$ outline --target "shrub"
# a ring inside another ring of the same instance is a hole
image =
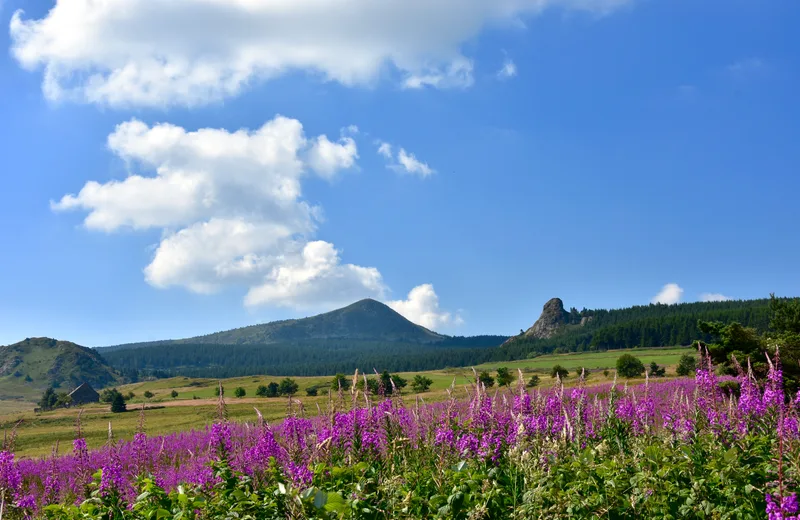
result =
[[[609,377],[610,373],[608,369],[604,369],[603,371],[603,375],[606,377]]]
[[[127,411],[127,407],[124,399],[121,393],[117,392],[112,399],[110,409],[111,413],[121,413]]]
[[[492,387],[495,382],[494,378],[486,371],[482,371],[478,376],[479,382],[483,384],[487,388]]]
[[[530,388],[538,386],[540,382],[540,379],[538,375],[533,375],[527,383],[526,386]]]
[[[266,397],[267,393],[268,390],[266,385],[259,385],[256,390],[255,395],[261,397]]]
[[[173,398],[177,398],[179,394],[178,393],[176,390],[172,390],[171,393],[171,397]]]
[[[551,378],[556,378],[557,376],[563,379],[569,376],[569,371],[564,367],[560,365],[555,365],[551,371]]]
[[[662,377],[666,375],[666,370],[664,367],[660,367],[654,360],[649,367],[649,377]]]
[[[218,397],[221,395],[220,394],[224,397],[225,390],[223,385],[218,385],[215,387],[214,394],[214,395]]]
[[[433,382],[430,378],[422,375],[416,375],[413,380],[411,384],[412,390],[416,393],[420,393],[428,391]]]
[[[146,399],[150,399],[155,396],[154,395],[152,392],[148,390],[149,391],[145,391],[143,395]]]
[[[496,379],[498,386],[508,386],[514,381],[514,377],[511,373],[508,368],[504,367],[497,368],[497,374]]]
[[[237,398],[241,398],[245,396],[246,392],[245,388],[244,388],[240,386],[240,387],[235,388],[234,392],[234,396]]]
[[[267,390],[264,396],[270,398],[273,397],[278,397],[280,394],[280,385],[274,381],[267,384]]]
[[[348,390],[351,385],[351,381],[348,377],[341,373],[337,373],[331,382],[331,389],[337,392],[341,386],[341,390]]]
[[[317,396],[318,394],[318,387],[316,386],[311,386],[306,388],[307,397],[308,396]]]
[[[618,358],[616,363],[617,373],[621,376],[627,378],[632,378],[641,376],[645,372],[645,368],[640,359],[630,354],[624,354]]]
[[[281,381],[278,390],[279,395],[291,396],[298,392],[299,386],[294,379],[286,378]]]
[[[696,359],[692,354],[686,353],[681,356],[678,365],[676,369],[676,374],[679,376],[686,376],[693,375],[696,370]]]

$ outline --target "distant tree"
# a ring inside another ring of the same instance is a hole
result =
[[[24,381],[28,382],[32,382],[33,380],[30,375],[26,374],[24,380]]]
[[[649,377],[662,377],[666,375],[666,370],[664,367],[660,367],[654,360],[649,367]]]
[[[540,379],[538,375],[533,375],[529,380],[526,385],[526,386],[530,388],[538,386],[540,382]]]
[[[696,359],[694,356],[688,353],[684,353],[681,357],[677,366],[676,371],[677,376],[687,376],[695,373],[697,364]]]
[[[295,380],[290,378],[285,378],[280,383],[278,391],[280,395],[291,396],[298,392],[299,387]]]
[[[110,404],[112,401],[115,394],[120,393],[116,388],[108,388],[101,391],[99,399],[101,402]]]
[[[51,386],[46,389],[39,402],[39,407],[43,410],[50,410],[56,407],[58,397],[53,387]]]
[[[173,398],[177,398],[179,394],[178,393],[176,390],[172,390],[171,393],[171,397]]]
[[[318,394],[318,387],[316,386],[311,386],[306,388],[307,397],[308,396],[317,396]]]
[[[256,390],[255,395],[261,397],[266,397],[267,395],[268,389],[266,385],[259,385]]]
[[[127,411],[127,407],[124,399],[121,393],[117,392],[113,397],[110,408],[112,413],[119,413]]]
[[[246,392],[245,388],[240,386],[241,387],[236,387],[234,391],[234,394],[236,398],[241,398],[245,396]]]
[[[490,375],[488,371],[482,371],[478,376],[479,382],[483,384],[487,388],[491,387],[495,384],[495,379]]]
[[[150,399],[155,396],[154,395],[151,391],[148,390],[144,392],[143,395],[146,399]]]
[[[640,359],[630,354],[624,354],[618,358],[616,363],[617,373],[621,376],[627,378],[632,378],[641,376],[645,372],[645,368]]]
[[[136,395],[133,391],[129,391],[126,395],[123,396],[123,399],[126,401],[132,400],[135,396]]]
[[[422,393],[428,391],[433,382],[430,378],[419,374],[414,377],[411,383],[412,390],[416,393]]]
[[[551,378],[556,378],[557,376],[563,379],[569,376],[569,371],[564,367],[560,365],[555,365],[551,371]]]
[[[366,379],[366,392],[367,392],[373,395],[380,395],[380,385],[379,380],[375,378],[370,377]],[[363,392],[365,391],[365,387],[364,378],[358,380],[355,388]]]
[[[608,369],[604,369],[603,371],[603,375],[606,377],[607,377],[611,374],[610,373]]]
[[[510,371],[507,367],[501,367],[497,369],[496,381],[499,386],[508,386],[514,381],[514,377]]]
[[[348,377],[341,373],[337,373],[331,382],[331,389],[337,392],[341,386],[341,390],[348,390],[351,385],[351,381]]]
[[[267,390],[265,396],[268,397],[278,397],[280,394],[280,385],[277,383],[273,381],[274,382],[270,382],[267,386]]]
[[[65,392],[57,392],[56,408],[61,408],[70,406],[72,403],[72,398]]]
[[[214,395],[218,397],[220,396],[220,392],[224,397],[225,390],[224,386],[218,385],[216,385],[214,391]]]

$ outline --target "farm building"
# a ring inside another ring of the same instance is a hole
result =
[[[85,404],[95,402],[99,402],[99,394],[87,383],[82,383],[69,394],[72,399],[72,405]]]

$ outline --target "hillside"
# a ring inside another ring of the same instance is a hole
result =
[[[762,332],[768,329],[770,317],[769,299],[685,303],[673,305],[655,304],[608,310],[571,309],[566,312],[560,299],[554,298],[546,304],[541,316],[531,328],[519,335],[511,338],[499,349],[498,358],[519,359],[533,353],[566,352],[664,346],[687,345],[696,340],[711,341],[709,337],[698,329],[698,320],[706,321],[737,322]]]
[[[0,347],[0,400],[11,400],[32,401],[38,399],[43,390],[52,384],[64,391],[69,391],[82,382],[89,382],[95,389],[117,382],[118,378],[115,372],[99,353],[92,349],[80,346],[70,342],[46,338],[29,338],[16,344]]]
[[[413,344],[429,344],[443,341],[448,338],[413,323],[386,305],[371,299],[365,299],[340,309],[307,318],[286,320],[244,327],[191,338],[121,345],[102,348],[105,352],[122,349],[140,348],[161,345],[178,345],[182,344],[201,345],[265,345],[279,343],[299,343],[317,340],[339,340],[397,342]]]

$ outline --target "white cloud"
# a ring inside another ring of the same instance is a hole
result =
[[[663,286],[661,290],[650,302],[655,304],[659,303],[671,305],[672,304],[676,304],[680,302],[684,290],[678,285],[674,283],[670,283]]]
[[[389,143],[383,142],[379,142],[378,153],[387,159],[391,159],[393,156],[392,147]]]
[[[341,264],[339,254],[331,243],[320,241],[314,241],[305,245],[301,254],[279,266],[274,267],[263,284],[251,288],[244,299],[247,306],[263,305],[288,306],[299,308],[343,305],[365,297],[383,297],[386,290],[378,269],[362,267],[350,264]]]
[[[384,157],[388,162],[387,167],[398,172],[403,173],[415,174],[424,177],[432,175],[435,171],[425,163],[417,159],[415,155],[406,151],[402,146],[397,153],[395,161],[393,153],[393,148],[391,144],[379,140],[375,143],[378,145],[378,154]]]
[[[509,79],[517,75],[517,68],[515,63],[510,59],[506,59],[503,65],[497,73],[497,78],[501,80]]]
[[[210,129],[191,131],[169,124],[148,125],[136,120],[120,124],[108,138],[109,149],[131,165],[151,174],[132,174],[124,179],[102,183],[89,181],[77,195],[68,195],[50,205],[57,211],[79,209],[86,210],[85,227],[110,233],[123,228],[162,230],[162,238],[144,272],[147,283],[160,288],[179,286],[198,293],[212,293],[232,284],[250,287],[246,302],[250,305],[263,304],[304,306],[312,302],[319,304],[352,297],[383,296],[385,291],[378,269],[342,264],[333,246],[325,242],[311,241],[322,211],[301,199],[301,180],[310,170],[327,179],[340,170],[353,167],[358,156],[355,142],[347,136],[334,143],[323,136],[306,139],[300,121],[277,116],[255,131]]]
[[[440,327],[445,327],[461,325],[463,321],[460,315],[440,310],[438,297],[431,284],[423,284],[412,289],[405,300],[388,301],[386,304],[409,320],[433,331]]]
[[[67,99],[116,106],[152,106],[204,104],[236,95],[254,83],[299,70],[347,85],[372,84],[387,74],[399,76],[404,87],[464,88],[473,83],[473,61],[461,53],[462,45],[479,34],[485,27],[518,24],[550,7],[605,13],[633,0],[436,0],[430,1],[384,0],[196,0],[56,0],[54,7],[41,19],[24,19],[22,10],[15,13],[10,21],[11,53],[26,70],[43,69],[43,91],[49,100]]]
[[[700,296],[700,300],[703,302],[715,302],[728,301],[733,299],[729,297],[720,293],[702,293]]]

